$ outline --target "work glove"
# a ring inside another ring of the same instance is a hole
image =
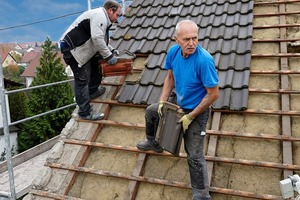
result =
[[[182,128],[183,126],[184,133],[186,133],[186,129],[187,131],[189,125],[190,125],[194,118],[191,118],[193,117],[189,114],[187,114],[183,116],[178,122],[178,123],[182,123]]]
[[[158,113],[161,118],[163,115],[162,110],[164,103],[164,101],[160,101],[158,107]]]
[[[117,63],[117,58],[114,56],[113,56],[107,61],[109,65],[113,65]]]

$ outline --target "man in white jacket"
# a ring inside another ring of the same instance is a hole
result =
[[[121,7],[115,0],[109,0],[105,2],[104,6],[95,9],[89,10],[80,15],[70,26],[65,32],[62,37],[61,43],[61,51],[66,64],[70,65],[74,75],[75,83],[75,89],[74,87],[76,102],[79,108],[78,112],[79,118],[90,120],[99,120],[104,117],[104,113],[94,113],[90,104],[90,100],[100,96],[105,93],[106,88],[101,86],[99,87],[102,78],[102,74],[99,70],[99,60],[104,59],[110,64],[114,64],[117,63],[117,59],[114,53],[114,49],[109,44],[109,29],[113,22],[117,21],[118,17],[121,16]]]

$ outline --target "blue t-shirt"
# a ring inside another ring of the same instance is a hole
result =
[[[207,93],[206,88],[211,88],[216,87],[219,81],[215,67],[213,58],[210,53],[198,45],[194,54],[190,55],[186,58],[182,57],[181,47],[177,44],[170,48],[167,55],[165,64],[164,68],[173,71],[174,78],[175,82],[175,87],[177,98],[177,103],[181,108],[186,109],[194,109],[200,103]]]

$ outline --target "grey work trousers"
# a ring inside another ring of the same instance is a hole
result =
[[[183,136],[184,140],[184,144],[185,150],[187,154],[187,160],[189,168],[190,173],[190,177],[193,195],[192,200],[211,200],[211,197],[209,193],[208,175],[206,163],[203,150],[204,150],[205,135],[206,131],[206,126],[209,116],[209,109],[208,109],[196,117],[189,126],[187,132]],[[156,134],[159,122],[158,107],[158,102],[147,107],[145,116],[146,124],[146,137],[149,141],[155,139]]]
[[[74,85],[74,91],[77,105],[79,106],[78,115],[84,117],[89,115],[91,110],[90,105],[90,95],[97,91],[102,79],[102,74],[100,70],[99,69],[99,62],[102,57],[101,56],[96,54],[96,55],[91,58],[87,63],[80,67],[78,67],[78,63],[77,62],[68,49],[67,50],[61,49],[66,64],[70,65],[74,75],[75,84]]]

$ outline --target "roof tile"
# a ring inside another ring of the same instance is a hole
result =
[[[147,85],[163,86],[163,81],[166,76],[167,72],[167,70],[161,70],[160,68],[156,68],[153,70],[146,68],[141,78],[140,83],[142,85],[148,86]]]
[[[220,97],[214,105],[215,109],[224,109],[242,110],[247,108],[248,100],[248,85],[250,73],[250,66],[252,42],[253,1],[249,0],[200,0],[196,1],[190,0],[171,0],[159,1],[151,0],[147,1],[139,0],[135,0],[130,6],[130,10],[124,19],[118,26],[111,38],[111,44],[120,51],[127,50],[133,53],[149,54],[143,73],[139,82],[126,83],[122,91],[119,96],[118,101],[123,102],[128,102],[140,104],[150,104],[156,102],[159,98],[165,76],[167,71],[161,69],[164,64],[167,51],[175,43],[174,39],[175,27],[178,21],[185,19],[190,19],[196,22],[199,27],[199,44],[210,52],[214,58],[220,81]]]

